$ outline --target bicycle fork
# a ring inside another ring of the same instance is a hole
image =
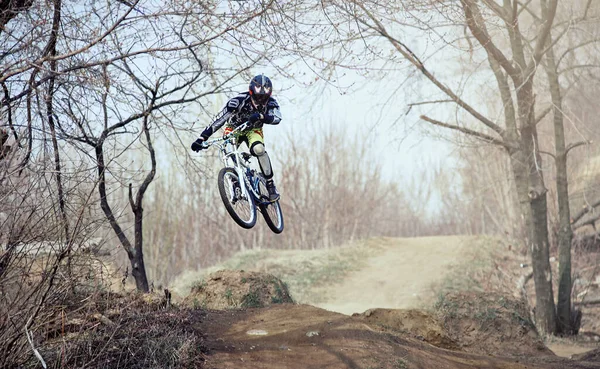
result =
[[[249,185],[247,177],[245,175],[244,170],[241,165],[240,156],[238,152],[235,152],[229,155],[234,161],[234,169],[237,174],[242,197],[248,199],[250,195],[248,191],[248,185]]]
[[[249,199],[250,195],[248,189],[251,185],[248,179],[245,174],[244,169],[241,164],[240,154],[236,151],[232,150],[231,144],[227,144],[229,145],[223,148],[223,161],[225,166],[229,166],[229,163],[227,161],[228,157],[233,162],[232,166],[236,173],[238,177],[238,183],[240,187],[242,198]]]

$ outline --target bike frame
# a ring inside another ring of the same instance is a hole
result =
[[[262,203],[260,196],[255,190],[246,173],[246,170],[250,168],[245,162],[237,145],[237,138],[236,134],[241,132],[248,128],[248,122],[247,122],[232,130],[232,131],[220,138],[209,140],[202,144],[206,148],[215,145],[219,148],[221,159],[225,167],[232,167],[236,172],[239,178],[244,178],[244,185],[240,186],[242,191],[242,196],[246,197],[252,195],[258,203]],[[231,166],[228,160],[233,164]],[[252,192],[251,195],[248,189]]]

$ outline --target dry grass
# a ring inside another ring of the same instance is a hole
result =
[[[358,241],[342,247],[336,248],[316,250],[262,250],[241,252],[222,264],[201,271],[185,273],[174,282],[171,287],[179,296],[186,296],[194,285],[207,278],[208,274],[222,269],[235,270],[258,271],[271,274],[281,279],[288,286],[290,293],[296,302],[303,303],[317,303],[325,297],[314,291],[315,287],[331,284],[338,282],[349,272],[359,269],[364,263],[367,258],[376,254],[380,251],[377,238],[364,241]]]
[[[477,292],[495,292],[503,294],[519,296],[521,292],[516,289],[517,282],[521,276],[527,274],[530,270],[529,266],[521,269],[521,265],[529,264],[529,258],[518,253],[515,247],[497,238],[482,236],[472,240],[474,247],[470,247],[462,262],[454,266],[443,281],[431,287],[437,296],[441,296],[450,292],[462,292],[466,291]]]

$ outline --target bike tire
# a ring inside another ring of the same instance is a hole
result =
[[[237,180],[240,185],[245,185],[244,181],[239,179],[236,171],[232,168],[222,168],[218,175],[218,188],[222,200],[228,213],[237,224],[246,229],[250,229],[256,224],[257,218],[257,212],[254,197],[250,194],[248,194],[248,198],[234,201],[234,196],[236,196],[236,191],[234,185],[234,180]],[[242,211],[247,205],[247,212],[242,213]],[[240,207],[237,207],[238,203],[242,203]]]
[[[279,234],[283,232],[284,226],[284,220],[282,210],[278,200],[271,203],[266,203],[259,205],[261,212],[266,223],[273,233]]]

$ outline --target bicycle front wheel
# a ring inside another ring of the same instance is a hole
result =
[[[238,178],[236,171],[232,168],[222,168],[218,176],[218,186],[220,195],[227,211],[236,223],[242,227],[247,229],[251,228],[256,224],[257,214],[254,198],[251,194],[247,192],[246,196],[243,196],[241,186],[245,185],[242,179]]]

